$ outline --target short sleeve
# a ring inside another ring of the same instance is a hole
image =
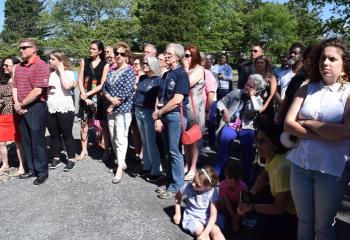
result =
[[[179,76],[176,83],[175,90],[174,94],[181,94],[185,96],[189,95],[190,85],[188,74],[183,70],[178,72]]]
[[[192,191],[191,183],[187,183],[178,191],[183,195],[190,195],[190,194]]]
[[[33,87],[41,88],[45,88],[48,87],[48,82],[50,74],[50,70],[48,65],[43,61],[39,61],[39,62],[35,64],[35,66],[34,75],[31,83]]]
[[[217,90],[217,85],[216,80],[212,73],[208,70],[205,70],[205,89],[206,93],[212,92],[216,92]]]

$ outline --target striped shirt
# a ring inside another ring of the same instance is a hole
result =
[[[17,88],[17,95],[18,101],[22,101],[34,88],[44,88],[40,97],[40,101],[46,101],[47,97],[47,93],[48,81],[50,74],[50,70],[48,65],[42,60],[37,55],[31,62],[27,63],[21,63],[16,66],[13,79],[13,88]]]

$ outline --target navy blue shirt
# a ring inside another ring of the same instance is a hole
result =
[[[183,107],[187,106],[188,101],[188,97],[190,89],[190,84],[188,75],[184,68],[183,69],[180,65],[174,70],[170,70],[163,75],[162,82],[158,96],[158,104],[162,103],[165,105],[173,98],[175,94],[179,94],[184,95],[184,99],[182,103]],[[177,107],[170,111],[171,112],[179,112],[180,110],[178,105]]]
[[[137,83],[137,88],[135,96],[135,106],[143,108],[147,108],[154,109],[157,96],[160,88],[161,82],[162,81],[160,77],[156,76],[150,77],[146,75],[142,75],[139,80],[138,85]]]

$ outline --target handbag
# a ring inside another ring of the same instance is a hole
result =
[[[184,128],[184,119],[182,103],[180,105],[181,118],[182,126],[182,135],[181,133],[182,143],[185,145],[190,145],[198,141],[202,138],[202,133],[200,128],[198,124],[196,123],[189,129],[186,131]],[[192,95],[190,90],[190,98],[192,109],[194,113],[194,118],[196,122],[197,117],[194,106],[193,96]]]

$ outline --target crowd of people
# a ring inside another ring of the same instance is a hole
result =
[[[0,151],[2,163],[0,170],[0,177],[9,173],[9,159],[6,145],[10,142],[15,142],[19,163],[17,171],[11,175],[23,179],[35,178],[34,185],[44,184],[49,175],[49,169],[54,169],[63,162],[59,157],[64,146],[67,155],[64,171],[69,172],[81,161],[88,159],[89,129],[93,129],[96,141],[104,148],[101,161],[115,163],[113,183],[119,184],[127,167],[126,156],[130,138],[135,148],[135,157],[142,160],[142,170],[136,174],[150,182],[163,183],[155,190],[160,199],[176,199],[173,221],[198,239],[225,239],[223,229],[229,229],[235,232],[246,230],[252,233],[255,239],[335,239],[333,221],[342,199],[350,176],[349,156],[350,152],[350,46],[341,39],[331,38],[306,47],[299,43],[292,44],[286,56],[281,57],[281,67],[273,67],[270,57],[264,55],[264,47],[256,43],[251,49],[251,59],[241,62],[238,68],[238,87],[232,87],[233,74],[227,53],[221,52],[215,65],[215,55],[202,53],[196,45],[183,46],[177,43],[168,44],[163,53],[157,54],[157,47],[148,43],[144,48],[143,54],[135,57],[127,43],[121,42],[105,47],[101,41],[97,40],[91,42],[88,56],[80,61],[78,79],[74,79],[73,69],[65,52],[61,50],[53,50],[48,57],[48,62],[43,61],[37,54],[37,45],[34,39],[23,39],[19,46],[20,60],[12,56],[4,58],[1,62],[0,89]],[[74,89],[77,85],[80,94],[78,116],[81,120],[81,152],[77,156],[72,133],[75,115]],[[197,167],[204,147],[217,151],[213,166]],[[239,141],[240,161],[230,159],[233,140]],[[256,178],[251,167],[257,159],[264,164]],[[45,135],[46,128],[50,137],[49,154]],[[186,205],[182,215],[181,204],[184,196]]]

